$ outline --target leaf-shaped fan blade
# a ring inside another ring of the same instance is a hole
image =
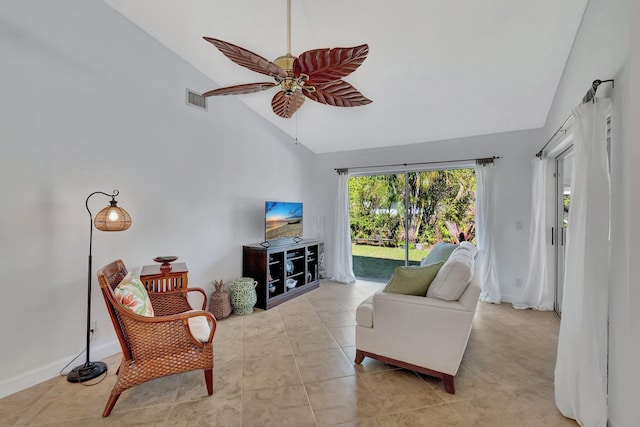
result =
[[[272,108],[275,114],[281,117],[286,118],[290,118],[300,107],[304,103],[305,99],[300,91],[296,91],[294,94],[287,96],[284,91],[280,91],[272,98]]]
[[[226,95],[231,95],[246,94],[258,92],[269,89],[277,84],[274,82],[262,82],[256,83],[244,84],[220,88],[212,90],[201,95],[205,97],[211,96]]]
[[[323,83],[341,79],[356,70],[366,58],[369,51],[367,43],[359,46],[348,48],[319,49],[307,51],[298,56],[294,63],[293,70],[295,76],[300,76],[300,74],[306,74],[313,83]]]
[[[263,57],[243,48],[221,40],[204,36],[203,39],[211,43],[228,58],[237,64],[259,73],[271,76],[276,76],[285,77],[286,73],[279,67]]]
[[[331,82],[319,84],[315,84],[315,91],[304,90],[304,95],[312,100],[329,105],[341,107],[349,107],[365,105],[371,103],[372,101],[362,95],[356,88],[344,81],[340,80]]]

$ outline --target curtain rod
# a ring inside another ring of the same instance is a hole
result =
[[[601,80],[597,79],[592,82],[591,86],[586,93],[582,100],[582,104],[584,104],[594,100],[597,90],[600,84],[608,82],[612,82],[612,87],[613,89],[615,84],[613,79],[605,80]],[[570,114],[567,118],[558,129],[547,142],[539,151],[535,156],[542,159],[542,155],[544,150],[554,139],[560,132],[564,130],[566,132],[565,126],[572,117],[573,119],[573,114]]]
[[[492,163],[496,159],[502,158],[498,156],[491,156],[493,157],[483,158],[464,159],[454,160],[436,161],[426,162],[405,163],[395,164],[382,165],[370,166],[362,166],[347,168],[335,168],[335,171],[339,173],[342,172],[346,172],[350,170],[359,169],[377,168],[390,167],[400,167],[413,166],[424,165],[437,164],[450,163],[469,162],[473,161],[481,164]]]

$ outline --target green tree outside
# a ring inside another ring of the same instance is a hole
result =
[[[364,242],[368,240],[382,239],[394,246],[402,246],[405,242],[405,227],[404,216],[408,214],[409,222],[408,236],[410,248],[419,243],[430,246],[440,241],[457,243],[457,236],[453,235],[447,226],[447,222],[455,224],[460,230],[466,230],[474,224],[476,183],[475,173],[474,169],[448,170],[415,172],[396,174],[351,177],[349,181],[351,228],[352,240]],[[408,212],[405,206],[404,199],[408,198]]]

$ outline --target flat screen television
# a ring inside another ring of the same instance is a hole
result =
[[[265,201],[265,240],[266,242],[288,238],[293,239],[302,239],[303,233],[303,204],[299,202],[283,202]]]

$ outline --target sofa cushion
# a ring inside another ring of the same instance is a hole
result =
[[[115,297],[122,305],[136,314],[148,317],[154,317],[154,311],[150,299],[144,286],[138,278],[133,277],[132,273],[128,272],[121,282],[117,286],[114,291]]]
[[[358,307],[356,313],[356,321],[357,325],[371,328],[373,325],[373,296],[371,296],[364,300]]]
[[[473,277],[475,251],[467,245],[462,245],[455,249],[439,271],[428,288],[427,297],[433,298],[437,298],[449,301],[457,301],[465,290]]]
[[[205,343],[208,341],[211,328],[208,321],[207,317],[203,316],[195,316],[187,319],[189,329],[192,335],[200,342]]]
[[[468,241],[462,241],[459,246],[466,249],[470,250],[473,254],[474,258],[477,253],[477,247],[472,243]]]
[[[422,266],[397,267],[394,272],[392,277],[382,292],[418,296],[425,296],[430,285],[443,265],[443,262]]]
[[[420,265],[423,266],[440,262],[445,263],[454,249],[455,250],[458,246],[458,245],[443,242],[439,242],[433,246],[431,250],[427,256],[422,259]]]

